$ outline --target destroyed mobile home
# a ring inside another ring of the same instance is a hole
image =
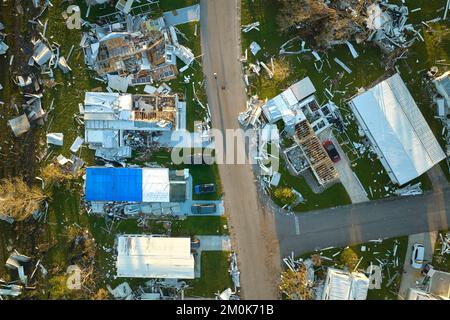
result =
[[[185,64],[183,71],[193,62],[195,58],[191,50],[178,42],[178,33],[180,33],[175,26],[167,25],[163,17],[156,20],[150,20],[144,15],[134,16],[128,15],[122,20],[112,24],[96,25],[91,25],[91,32],[84,33],[81,43],[85,56],[85,62],[92,69],[96,71],[99,76],[104,77],[108,75],[117,75],[120,80],[132,86],[150,84],[154,82],[170,80],[176,78],[179,72],[177,65],[177,57]]]
[[[293,85],[279,95],[270,100],[265,103],[250,103],[247,111],[240,114],[240,123],[245,126],[250,124],[256,128],[261,127],[263,131],[268,127],[282,121],[284,125],[283,132],[288,136],[294,139],[295,145],[283,152],[287,157],[288,162],[297,176],[307,169],[311,170],[320,186],[329,186],[338,180],[338,174],[333,163],[327,154],[318,136],[323,131],[335,123],[340,124],[340,117],[338,109],[331,101],[321,106],[317,101],[314,94],[316,90],[309,77],[307,77]],[[263,170],[270,170],[265,168],[263,166]]]
[[[188,169],[175,171],[164,168],[117,168],[91,167],[86,170],[86,188],[85,196],[86,200],[90,205],[88,211],[93,213],[102,214],[106,213],[112,216],[136,216],[142,213],[143,214],[155,216],[181,216],[186,214],[184,203],[187,200],[191,184]]]
[[[120,160],[126,158],[130,158],[135,134],[144,133],[149,134],[144,142],[147,147],[152,143],[152,133],[170,133],[175,130],[183,130],[186,125],[186,103],[180,101],[177,94],[161,94],[157,92],[150,95],[137,95],[113,93],[87,92],[83,111],[82,109],[85,128],[85,140],[89,147],[97,152],[95,156],[109,160]]]

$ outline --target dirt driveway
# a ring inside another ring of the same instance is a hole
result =
[[[238,254],[238,262],[241,274],[241,292],[244,299],[278,299],[278,283],[281,270],[278,241],[275,228],[275,219],[273,214],[263,209],[260,203],[251,165],[218,165],[225,195],[225,211],[229,220],[232,243]],[[246,94],[244,88],[241,66],[239,59],[241,53],[240,42],[240,1],[232,0],[201,0],[201,31],[203,59],[203,68],[206,80],[208,100],[211,109],[213,126],[223,132],[227,129],[235,129],[239,128],[237,117],[239,113],[245,109],[246,103]],[[217,79],[212,75],[217,72]]]

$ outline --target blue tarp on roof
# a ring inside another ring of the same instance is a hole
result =
[[[142,202],[142,169],[138,168],[87,168],[86,173],[86,201],[115,201],[138,202]]]

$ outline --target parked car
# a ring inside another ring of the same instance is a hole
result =
[[[341,160],[339,153],[338,153],[336,148],[332,142],[333,141],[327,140],[323,143],[323,146],[331,159],[335,163]]]
[[[214,204],[195,204],[191,206],[191,210],[193,214],[212,214],[216,213],[216,205]]]
[[[191,250],[195,250],[199,248],[200,246],[200,240],[198,238],[195,238],[191,239]]]
[[[213,193],[216,191],[215,184],[211,184],[213,183],[209,184],[205,184],[199,185],[194,186],[194,193],[197,194],[206,194]]]
[[[421,269],[423,265],[424,261],[424,246],[421,244],[414,244],[412,248],[411,266],[415,269]]]

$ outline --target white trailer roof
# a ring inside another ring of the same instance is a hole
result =
[[[169,169],[167,168],[142,168],[142,202],[170,202],[170,192]]]
[[[361,125],[378,152],[386,169],[395,182],[402,185],[423,174],[436,164],[445,158],[445,155],[399,74],[395,74],[352,100],[350,104]]]
[[[116,266],[118,277],[142,278],[163,278],[194,279],[194,258],[191,253],[190,244],[190,238],[178,238],[156,237],[145,235],[126,235],[118,237],[117,249],[118,253]]]

